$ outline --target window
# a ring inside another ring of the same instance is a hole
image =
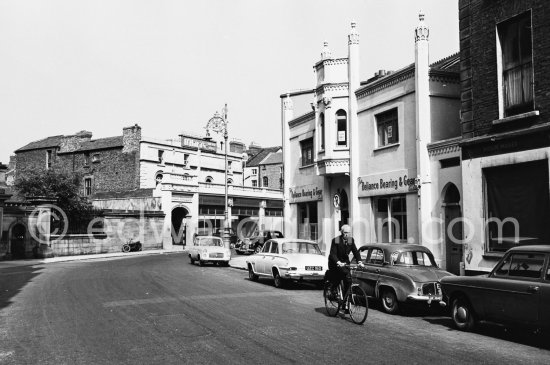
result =
[[[487,250],[491,252],[504,252],[510,248],[518,245],[533,244],[540,244],[550,241],[550,197],[548,189],[549,174],[548,169],[548,159],[494,167],[483,169],[485,197],[485,226],[486,232]]]
[[[319,121],[320,133],[320,149],[323,150],[324,150],[325,146],[325,124],[324,115],[322,112],[319,117],[320,123]]]
[[[271,241],[270,243],[269,241],[264,244],[262,249],[262,253],[269,253],[270,251]]]
[[[377,115],[376,116],[377,127],[378,133],[378,147],[382,147],[388,145],[398,143],[398,114],[396,108]]]
[[[233,180],[232,179],[228,179],[227,182],[228,185],[232,185],[233,184]]]
[[[46,153],[46,167],[47,169],[51,169],[52,165],[52,150],[47,150]]]
[[[158,162],[162,164],[164,161],[164,151],[162,150],[158,150]]]
[[[533,110],[533,75],[532,50],[531,13],[527,12],[498,25],[498,35],[500,42],[501,54],[502,86],[504,115],[507,116],[518,114]]]
[[[279,187],[282,189],[284,185],[284,180],[281,176],[281,178],[279,178]]]
[[[277,254],[278,252],[278,242],[272,241],[271,243],[271,247],[270,252],[273,253]]]
[[[376,199],[377,210],[376,215],[376,219],[378,242],[398,242],[402,243],[407,241],[407,221],[406,196],[396,196],[394,197]]]
[[[299,203],[298,206],[298,238],[303,239],[313,240],[317,240],[318,236],[318,215],[317,202],[309,202],[305,203]]]
[[[92,193],[92,179],[90,178],[85,178],[84,180],[84,184],[85,196],[90,196]]]
[[[493,276],[501,277],[505,277],[518,278],[516,277],[539,279],[541,276],[545,258],[545,254],[525,253],[511,253],[496,269]]]
[[[211,176],[207,176],[205,180],[206,183],[211,183],[213,182],[213,178]]]
[[[258,186],[257,181],[258,180],[252,180],[251,183],[252,181],[252,186],[255,187],[257,187]]]
[[[183,162],[184,168],[187,168],[189,165],[189,154],[184,154],[184,164]]]
[[[440,162],[440,167],[441,169],[453,167],[460,166],[460,158],[458,157],[454,157],[456,158],[441,159]]]
[[[346,146],[347,144],[347,115],[345,111],[343,110],[338,110],[336,114],[337,130],[337,145],[340,146]]]
[[[162,173],[157,173],[156,177],[155,178],[155,184],[156,186],[162,183],[163,175]]]
[[[305,166],[313,164],[313,140],[314,139],[310,138],[300,142],[301,146],[302,160],[302,166]]]
[[[367,263],[371,264],[382,265],[384,262],[384,254],[382,250],[377,248],[373,248],[369,257]]]
[[[253,169],[252,170],[252,175],[257,175],[257,169],[255,168]]]
[[[228,166],[227,164],[228,170],[232,170],[232,161],[229,161],[227,162]]]
[[[85,153],[84,156],[84,165],[86,166],[90,164],[90,157],[89,153]]]
[[[99,157],[101,156],[98,154],[93,154],[92,157],[92,162],[98,162],[100,161]]]
[[[263,185],[264,187],[268,186],[268,184],[269,180],[267,176],[264,176],[263,179]]]

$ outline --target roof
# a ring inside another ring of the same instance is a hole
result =
[[[263,165],[274,164],[281,164],[283,163],[283,159],[282,152],[278,152],[274,153],[275,152],[270,152],[259,164]]]
[[[64,137],[63,135],[57,135],[55,136],[47,137],[41,140],[35,141],[28,144],[16,150],[15,152],[27,151],[28,150],[48,148],[55,147],[59,146],[61,142]]]
[[[114,137],[110,137],[93,140],[83,143],[82,146],[76,151],[84,151],[104,149],[112,148],[123,147],[123,136],[116,136]]]
[[[460,57],[459,53],[456,53],[451,55],[433,63],[430,65],[431,69],[438,70],[442,70],[454,72],[459,72],[460,70]]]
[[[550,253],[550,245],[527,245],[523,246],[517,246],[510,249],[509,251],[530,251],[537,252]]]
[[[379,247],[385,250],[403,251],[410,250],[423,250],[427,252],[431,252],[427,247],[417,244],[411,244],[389,243],[368,243],[370,244],[361,245],[358,249],[362,247]]]
[[[130,198],[134,198],[153,197],[153,189],[133,189],[135,190],[120,191],[116,192],[112,191],[98,192],[92,195],[92,199],[111,199]]]
[[[264,160],[267,155],[273,152],[274,153],[275,153],[282,148],[279,146],[275,147],[270,147],[261,149],[257,154],[248,159],[247,164],[246,162],[246,167],[250,167],[257,166],[261,163],[260,162]]]

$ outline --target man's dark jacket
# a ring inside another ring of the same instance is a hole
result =
[[[337,261],[348,263],[346,264],[350,264],[349,255],[351,251],[358,263],[361,259],[361,258],[354,241],[352,237],[348,238],[348,244],[345,243],[342,234],[332,240],[329,257],[328,260],[329,270],[337,269]]]

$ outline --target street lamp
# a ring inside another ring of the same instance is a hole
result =
[[[229,222],[228,207],[228,166],[227,162],[228,150],[228,129],[227,125],[228,123],[227,116],[228,110],[226,103],[223,109],[223,117],[217,111],[214,115],[208,122],[207,127],[207,131],[210,130],[214,131],[218,133],[223,133],[223,135],[225,146],[225,201],[224,222],[223,241],[226,248],[230,248]]]

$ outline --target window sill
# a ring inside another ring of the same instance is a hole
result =
[[[537,110],[536,110],[528,112],[524,113],[523,113],[500,119],[494,120],[492,121],[492,125],[498,125],[507,123],[512,122],[518,120],[529,118],[536,116],[537,116],[541,113]]]
[[[389,144],[384,146],[375,148],[373,151],[375,152],[392,148],[392,147],[396,147],[400,145],[400,143],[392,143],[394,144]]]
[[[299,167],[299,169],[306,169],[312,167],[316,166],[315,165],[315,163],[311,163],[313,164],[304,165]]]
[[[332,150],[337,151],[349,151],[349,147],[347,146],[337,146]]]

